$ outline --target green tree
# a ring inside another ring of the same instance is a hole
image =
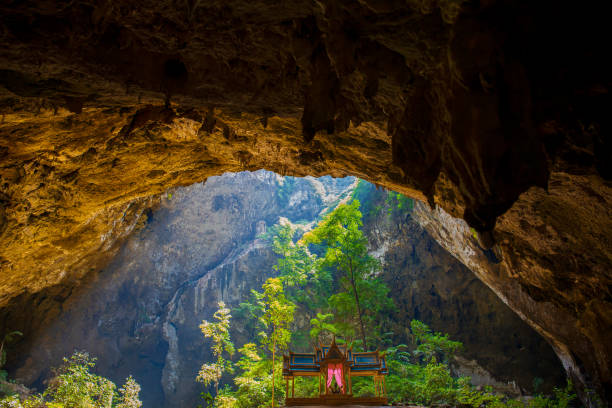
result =
[[[242,356],[236,364],[240,370],[240,374],[234,378],[234,382],[238,388],[235,394],[237,400],[236,407],[240,408],[263,407],[268,405],[272,394],[271,360],[264,355],[256,344],[252,343],[248,343],[238,350]]]
[[[385,285],[375,278],[375,273],[380,267],[380,263],[375,258],[368,254],[367,240],[362,231],[362,214],[359,210],[360,202],[356,199],[350,203],[338,206],[334,211],[327,215],[315,229],[305,235],[303,239],[306,243],[321,246],[324,250],[324,254],[321,267],[332,269],[342,272],[340,283],[346,292],[337,293],[330,298],[330,305],[336,309],[339,314],[348,313],[350,317],[356,317],[363,348],[367,350],[366,319],[371,323],[377,320],[382,309],[393,306],[391,300],[386,296]],[[368,302],[368,308],[364,307],[364,302]]]
[[[119,389],[119,395],[118,402],[115,408],[139,408],[143,405],[139,398],[139,394],[141,389],[140,385],[136,382],[132,376],[129,376],[126,380],[125,384]]]
[[[82,408],[111,408],[116,386],[112,381],[94,374],[89,371],[94,367],[96,359],[92,357],[86,352],[77,351],[69,358],[64,358],[64,364],[56,370],[56,375],[43,395],[50,398],[55,402],[67,407]]]
[[[314,258],[308,252],[307,248],[303,244],[293,242],[293,237],[295,233],[294,229],[288,225],[278,227],[273,230],[272,243],[273,251],[279,255],[277,262],[272,268],[287,286],[303,285],[314,273]]]
[[[411,330],[414,340],[417,346],[413,354],[424,357],[425,362],[429,362],[435,359],[440,361],[447,362],[454,356],[454,354],[462,348],[462,343],[455,341],[449,339],[448,334],[434,332],[425,324],[417,320],[411,320]]]
[[[279,257],[273,269],[282,281],[286,289],[286,296],[292,301],[300,304],[302,311],[306,313],[325,306],[326,300],[331,293],[333,279],[327,271],[320,268],[321,260],[314,254],[310,253],[306,244],[301,240],[294,243],[295,229],[288,225],[281,225],[271,228],[269,235],[273,250]]]
[[[220,301],[218,304],[218,309],[213,316],[218,322],[210,322],[203,320],[200,328],[205,338],[212,338],[213,344],[211,348],[213,354],[216,358],[216,361],[212,363],[206,363],[202,365],[196,380],[203,383],[207,387],[212,381],[215,385],[215,394],[218,395],[219,391],[218,384],[224,372],[232,372],[231,361],[227,360],[222,356],[225,351],[231,358],[235,350],[231,341],[229,332],[231,315],[230,310],[226,307],[224,302]]]
[[[269,278],[262,287],[263,291],[261,293],[254,291],[259,307],[263,313],[259,321],[264,325],[264,330],[261,334],[262,342],[272,354],[272,408],[275,403],[274,397],[276,364],[276,353],[285,350],[291,338],[291,333],[289,330],[289,326],[293,321],[295,305],[286,298],[283,287],[283,284],[280,278]]]
[[[310,323],[312,327],[309,333],[311,338],[314,340],[318,340],[321,334],[327,332],[334,335],[338,334],[339,332],[338,328],[331,321],[335,315],[331,314],[327,314],[317,313],[315,318],[311,319]]]
[[[86,351],[76,351],[71,357],[63,359],[64,363],[58,368],[54,370],[55,375],[51,380],[49,385],[42,395],[38,394],[26,396],[11,395],[0,399],[0,408],[39,408],[43,407],[56,408],[138,408],[143,405],[138,396],[141,386],[130,376],[120,390],[120,396],[115,393],[116,386],[111,380],[89,372],[95,365],[96,359],[90,356]]]

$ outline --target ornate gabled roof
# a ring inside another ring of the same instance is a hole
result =
[[[324,360],[332,359],[336,359],[345,360],[346,358],[345,353],[342,352],[338,347],[335,341],[335,336],[333,340],[333,341],[323,359]]]

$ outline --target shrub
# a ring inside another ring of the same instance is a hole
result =
[[[81,408],[110,407],[114,396],[114,392],[116,387],[114,383],[107,379],[93,374],[89,371],[95,364],[96,359],[89,356],[89,353],[77,351],[69,358],[64,358],[64,363],[60,368],[56,370],[56,376],[52,381],[50,387],[42,394],[46,397],[50,397],[53,401],[69,407]]]
[[[139,384],[134,380],[132,376],[129,376],[126,380],[126,382],[123,387],[118,390],[120,394],[116,408],[139,408],[142,406],[142,402],[139,399],[139,395],[141,388]]]

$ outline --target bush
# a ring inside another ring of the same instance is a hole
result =
[[[53,401],[69,407],[81,408],[108,407],[112,405],[116,385],[108,379],[92,374],[89,370],[95,366],[95,358],[90,357],[88,353],[76,351],[70,358],[64,358],[64,364],[56,372],[56,376],[52,381],[50,386],[43,395],[46,397],[50,397]]]
[[[129,376],[126,380],[126,382],[123,387],[119,389],[120,396],[117,403],[116,408],[139,408],[142,406],[142,402],[139,399],[139,395],[141,388],[139,384],[134,380],[132,376]]]
[[[0,400],[0,408],[132,408],[139,408],[143,405],[138,396],[141,387],[130,375],[117,395],[116,386],[113,382],[103,377],[91,373],[90,369],[95,366],[95,358],[90,357],[88,353],[77,351],[69,358],[64,358],[64,364],[55,371],[55,376],[50,382],[49,386],[42,395],[35,395],[21,398],[17,395],[8,396]]]
[[[407,347],[403,345],[386,350],[390,374],[387,379],[387,393],[391,403],[409,403],[429,406],[442,404],[468,406],[475,408],[569,408],[576,397],[572,390],[572,384],[568,381],[566,388],[555,388],[553,398],[539,395],[530,400],[528,404],[494,393],[490,386],[481,391],[472,386],[470,377],[452,378],[448,362],[457,351],[462,347],[461,343],[450,340],[446,334],[433,333],[428,326],[419,321],[413,320],[411,324],[412,334],[417,345],[416,350],[412,353],[400,350]],[[365,393],[368,389],[359,387],[354,387],[358,392]]]

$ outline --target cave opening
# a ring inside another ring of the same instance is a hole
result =
[[[265,169],[295,176],[356,176],[437,206],[430,212],[420,212],[420,225],[441,247],[464,265],[554,348],[585,407],[606,407],[612,400],[612,211],[611,62],[607,52],[610,27],[604,1],[577,6],[571,2],[512,0],[418,0],[304,1],[148,2],[38,2],[25,0],[0,4],[0,281],[0,337],[11,330],[8,315],[19,311],[24,326],[33,326],[29,308],[55,319],[59,304],[81,287],[96,285],[96,279],[133,230],[156,223],[141,216],[169,188],[187,186],[221,173]],[[416,244],[408,251],[423,264]],[[420,316],[427,316],[427,308],[418,307]]]
[[[230,336],[237,350],[257,341],[257,328],[244,306],[250,300],[251,290],[259,290],[269,277],[279,276],[278,261],[282,256],[274,248],[274,233],[289,227],[293,245],[339,207],[359,201],[361,229],[367,242],[367,254],[380,263],[373,275],[393,305],[382,309],[368,327],[372,348],[384,349],[405,344],[405,352],[416,352],[411,322],[414,318],[428,325],[434,332],[444,333],[463,344],[463,350],[447,363],[453,377],[470,377],[476,387],[494,386],[495,391],[517,398],[537,392],[549,392],[564,381],[563,369],[550,346],[456,258],[440,245],[428,230],[436,211],[424,203],[354,177],[292,177],[261,170],[209,177],[205,182],[168,190],[142,205],[130,220],[133,230],[103,267],[88,274],[77,287],[58,286],[15,302],[3,321],[29,334],[16,344],[9,359],[9,374],[41,390],[51,376],[50,367],[61,365],[61,358],[83,349],[97,357],[96,372],[120,384],[131,374],[142,388],[141,397],[146,407],[196,406],[201,401],[201,391],[210,390],[194,380],[202,364],[213,360],[210,340],[203,337],[198,325],[204,320],[213,321],[218,302],[223,300],[232,313]],[[327,282],[303,283],[305,291],[291,298],[297,305],[289,350],[305,352],[318,342],[330,342],[332,330],[312,339],[313,320],[338,309],[313,307],[313,300],[324,285],[340,288],[338,275]],[[464,224],[466,242],[477,249],[478,241]],[[305,380],[298,385],[303,392],[314,392],[314,382]],[[232,387],[235,374],[225,374],[220,383]],[[372,391],[358,378],[354,385],[365,394]],[[354,340],[360,336],[336,332],[339,340]],[[314,255],[323,256],[322,248],[311,248]],[[327,302],[331,292],[319,299]]]

